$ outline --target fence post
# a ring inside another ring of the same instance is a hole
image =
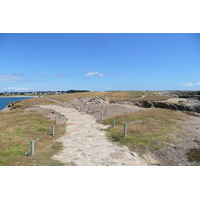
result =
[[[57,124],[57,117],[55,117],[55,124]]]
[[[124,123],[124,138],[126,136],[127,132],[127,123]]]
[[[112,122],[114,128],[115,126],[115,119],[112,119]]]
[[[52,126],[52,136],[55,136],[54,126]]]
[[[30,142],[30,155],[34,155],[34,140],[33,140],[31,141]]]

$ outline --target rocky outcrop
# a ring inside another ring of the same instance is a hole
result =
[[[179,97],[180,98],[195,99],[193,98],[200,100],[200,91],[173,91],[169,92],[171,95],[175,95]]]
[[[155,101],[135,101],[135,105],[142,107],[149,108],[162,108],[174,110],[187,111],[191,111],[195,112],[200,113],[200,104],[179,104],[163,102]]]
[[[185,111],[189,111],[193,112],[200,113],[200,105],[199,101],[196,102],[183,104],[179,103],[173,103],[160,101],[156,101],[138,100],[129,100],[127,101],[110,101],[110,103],[125,104],[132,105],[136,105],[140,107],[151,108],[161,108],[174,110]]]
[[[11,110],[16,109],[15,103],[16,104],[20,102],[21,101],[15,101],[10,103],[6,106],[7,107],[2,110],[3,111],[7,111]]]

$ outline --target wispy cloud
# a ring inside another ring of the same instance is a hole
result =
[[[103,73],[99,73],[98,75],[99,77],[103,77],[107,75]]]
[[[200,85],[200,82],[196,82],[198,83],[188,83],[181,86],[187,87],[191,87]]]
[[[69,74],[58,74],[53,76],[56,78],[63,78],[71,75]]]
[[[10,74],[0,74],[0,83],[6,84],[11,83],[28,83],[39,82],[39,80],[35,80],[25,77],[27,76],[23,73],[14,73]]]
[[[19,87],[8,87],[3,89],[6,91],[26,91],[31,90],[31,88]]]
[[[108,90],[112,89],[109,87],[99,86],[95,87],[98,89]]]
[[[12,74],[0,74],[0,83],[15,83],[25,79],[25,75],[22,73],[14,73]]]
[[[85,76],[92,76],[96,75],[100,77],[103,77],[107,75],[105,73],[93,72],[87,72],[89,73],[85,74]]]

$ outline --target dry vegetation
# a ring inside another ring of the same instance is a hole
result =
[[[110,100],[110,101],[119,100],[117,101],[123,100],[127,100],[131,99],[140,98],[145,94],[145,92],[137,91],[118,91],[114,92],[110,92],[107,96]]]
[[[122,145],[126,145],[133,151],[141,152],[149,148],[155,149],[159,149],[164,147],[166,142],[175,144],[177,140],[172,133],[176,131],[176,134],[184,134],[184,130],[181,121],[187,118],[185,114],[175,111],[163,109],[151,109],[153,110],[148,110],[136,112],[135,113],[127,114],[115,117],[116,122],[116,126],[113,128],[107,129],[107,135],[109,140],[117,142]],[[123,137],[123,133],[124,123],[128,123],[128,129],[126,137]],[[101,121],[101,123],[112,126],[112,118]]]
[[[1,152],[0,161],[0,165],[5,166],[12,166],[21,165],[26,166],[30,165],[32,166],[37,165],[41,166],[54,165],[64,165],[58,161],[52,160],[51,157],[55,154],[62,149],[62,144],[55,140],[62,135],[65,131],[65,124],[59,124],[55,125],[56,136],[52,137],[51,134],[51,128],[53,124],[54,126],[54,121],[46,117],[49,111],[33,109],[23,109],[31,103],[37,104],[40,103],[45,104],[50,102],[44,100],[35,98],[24,100],[17,104],[17,109],[11,111],[5,112],[0,112],[0,125],[1,135],[0,146]],[[35,156],[26,156],[22,155],[26,152],[29,152],[29,146],[30,140],[35,140]]]
[[[34,98],[26,99],[20,102],[15,105],[17,108],[26,108],[39,105],[48,105],[55,104],[57,103],[53,102],[50,100],[44,98],[36,97],[38,98]]]
[[[93,96],[98,97],[102,97],[107,95],[108,94],[110,93],[108,92],[81,92],[79,93],[75,93],[60,95],[49,95],[48,98],[49,98],[63,102],[68,102],[75,99],[76,98],[84,98],[95,97]]]
[[[63,102],[68,102],[75,99],[76,98],[80,98],[97,97],[105,97],[109,98],[110,101],[114,101],[116,100],[118,101],[123,100],[138,99],[142,97],[144,97],[144,100],[165,100],[169,98],[169,97],[166,96],[156,95],[156,92],[152,92],[136,91],[114,91],[112,92],[90,92],[76,93],[61,95],[52,95],[48,96],[49,98],[57,100]]]

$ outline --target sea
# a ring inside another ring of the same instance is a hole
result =
[[[2,97],[0,99],[0,110],[4,109],[4,107],[5,109],[7,105],[12,102],[20,100],[32,98],[33,97],[4,97],[6,98]]]

